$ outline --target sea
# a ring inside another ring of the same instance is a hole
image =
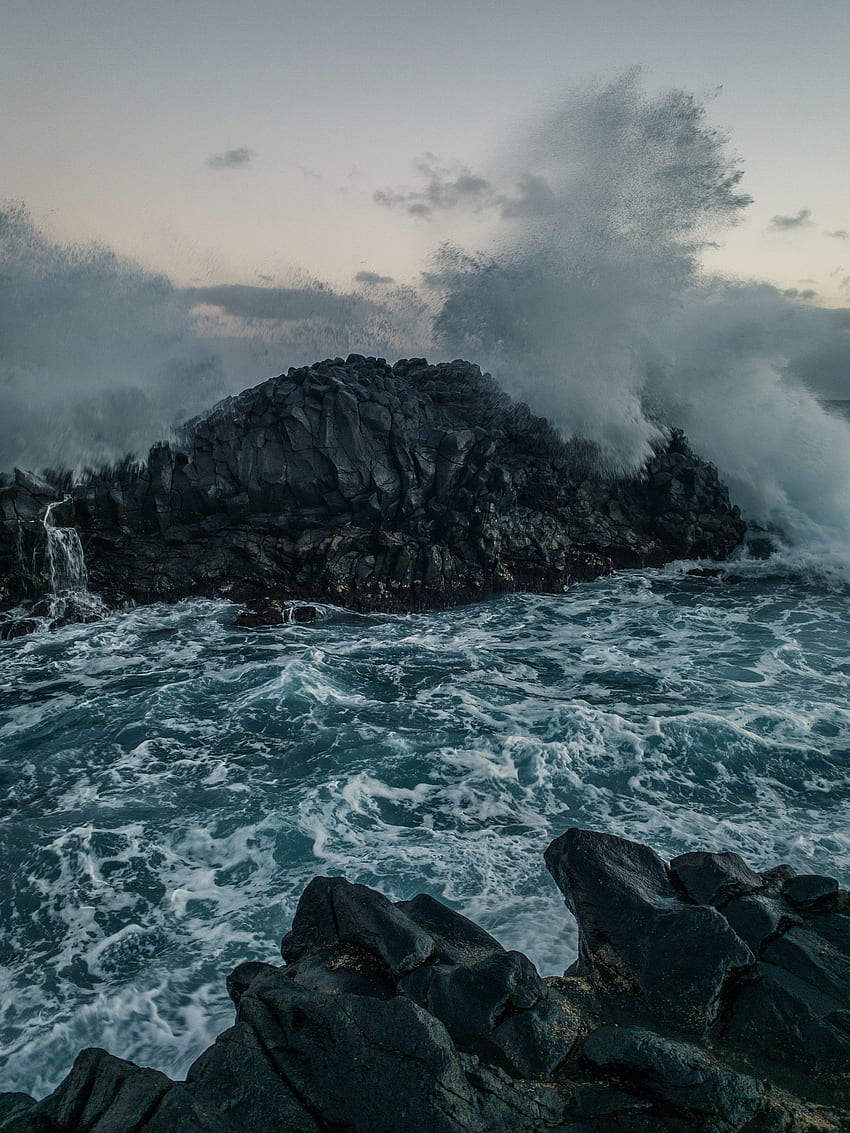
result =
[[[316,622],[244,630],[233,603],[203,600],[131,609],[0,644],[0,1089],[45,1094],[64,1077],[81,1047],[96,1046],[178,1078],[234,1016],[224,980],[240,961],[276,961],[303,886],[316,874],[343,875],[403,900],[423,890],[473,918],[548,974],[562,972],[576,955],[577,928],[542,863],[547,843],[573,824],[641,840],[666,857],[690,850],[737,851],[756,869],[783,863],[850,881],[850,428],[817,397],[848,397],[850,312],[834,271],[825,296],[712,272],[709,249],[748,209],[740,161],[695,95],[654,91],[635,70],[560,97],[494,160],[492,176],[419,162],[423,188],[373,197],[433,226],[434,248],[407,284],[369,271],[331,281],[295,274],[291,286],[184,287],[101,244],[63,244],[19,203],[0,203],[0,469],[101,468],[132,453],[139,459],[174,426],[263,377],[333,354],[472,359],[565,435],[592,443],[612,471],[637,471],[670,422],[684,429],[699,456],[714,463],[744,515],[763,531],[722,576],[690,573],[700,562],[619,573],[551,595],[511,594],[441,613],[363,615],[323,606]],[[85,577],[76,536],[45,519],[48,540],[78,580]]]
[[[646,842],[665,858],[693,849],[736,850],[756,870],[782,862],[850,881],[850,650],[850,574],[845,558],[796,550],[729,563],[725,576],[690,575],[697,563],[623,572],[552,595],[513,594],[439,613],[361,615],[325,605],[315,622],[246,630],[235,623],[240,608],[226,601],[195,600],[114,612],[99,621],[0,643],[0,1066],[0,1087],[44,1095],[63,1078],[81,1047],[96,1046],[178,1078],[234,1016],[224,983],[229,970],[246,959],[275,962],[302,889],[314,874],[343,875],[401,900],[425,891],[476,920],[508,947],[528,953],[543,974],[561,973],[576,955],[577,929],[542,861],[548,841],[573,825]]]

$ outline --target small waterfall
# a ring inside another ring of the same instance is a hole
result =
[[[81,621],[93,620],[103,615],[104,609],[101,599],[88,591],[88,576],[82,544],[75,528],[56,526],[53,510],[65,504],[71,499],[66,495],[63,500],[50,503],[45,512],[43,522],[46,538],[47,559],[50,577],[49,614],[50,620],[63,619]]]
[[[52,513],[55,508],[68,502],[70,497],[66,496],[62,501],[56,501],[47,507],[43,521],[46,534],[48,559],[52,594],[57,597],[64,594],[88,594],[88,578],[83,549],[76,529],[72,527],[56,527]]]

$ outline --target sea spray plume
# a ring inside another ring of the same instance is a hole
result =
[[[728,154],[725,137],[709,126],[703,105],[679,90],[651,97],[641,89],[637,71],[614,82],[568,98],[503,164],[519,188],[513,198],[501,195],[501,231],[494,250],[476,254],[448,244],[438,251],[428,281],[443,298],[435,329],[447,350],[475,355],[510,389],[553,420],[564,434],[596,440],[609,464],[619,469],[637,468],[665,425],[683,425],[701,454],[715,461],[750,518],[776,526],[795,540],[850,543],[850,429],[824,411],[806,381],[850,391],[850,336],[835,316],[766,285],[708,278],[700,269],[699,255],[717,229],[735,222],[750,199],[739,190],[742,169]]]
[[[653,335],[696,275],[698,253],[715,226],[732,223],[750,199],[738,190],[742,170],[726,154],[725,138],[707,124],[704,107],[690,95],[676,90],[652,98],[641,89],[639,72],[632,71],[610,84],[569,96],[507,159],[501,180],[513,179],[518,193],[501,197],[502,229],[494,252],[473,256],[454,247],[442,247],[428,281],[445,297],[435,330],[448,350],[476,355],[514,392],[551,417],[566,434],[585,436],[600,443],[609,463],[620,469],[638,466],[660,430],[643,412],[641,401],[647,362],[654,352]]]
[[[37,229],[23,204],[6,206],[0,212],[0,467],[60,465],[76,469],[146,452],[152,442],[166,434],[174,423],[209,404],[225,391],[224,377],[213,347],[202,335],[189,298],[179,293],[165,277],[153,274],[101,245],[57,244]]]
[[[421,355],[428,351],[434,310],[433,298],[404,285],[381,286],[379,299],[371,279],[358,281],[355,291],[340,293],[308,273],[292,269],[285,287],[257,287],[229,284],[183,289],[99,244],[79,245],[54,242],[36,227],[23,204],[0,208],[0,467],[63,467],[78,472],[132,456],[143,458],[153,443],[168,436],[173,427],[263,376],[328,354]]]
[[[817,364],[823,384],[839,378],[843,366],[845,390],[850,393],[850,338],[833,312],[788,299],[771,286],[714,279],[690,289],[658,338],[665,361],[649,373],[646,396],[664,419],[679,422],[701,454],[717,463],[735,498],[749,516],[778,530],[796,544],[832,546],[850,547],[850,429],[846,420],[827,411],[804,381]]]

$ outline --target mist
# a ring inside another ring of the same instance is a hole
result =
[[[169,437],[177,425],[214,405],[217,401],[286,368],[357,349],[386,354],[428,344],[432,314],[430,300],[409,288],[362,280],[351,293],[338,293],[320,281],[294,271],[289,287],[265,287],[229,284],[186,289],[99,244],[73,244],[54,241],[36,226],[23,203],[0,208],[0,468],[68,469],[78,474],[129,457],[144,458],[153,442]],[[369,296],[378,290],[379,303]]]
[[[227,386],[214,344],[203,337],[189,301],[166,277],[148,272],[102,245],[57,244],[37,229],[22,204],[0,209],[0,466],[7,470],[10,466],[79,468],[146,452],[149,445],[197,407],[221,396]]]

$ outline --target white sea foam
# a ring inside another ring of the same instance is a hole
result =
[[[517,596],[437,615],[352,617],[339,611],[318,624],[246,632],[235,627],[233,606],[203,601],[135,610],[93,624],[3,643],[0,799],[4,808],[0,933],[7,962],[0,972],[0,1046],[8,1060],[2,1086],[44,1092],[64,1074],[80,1045],[98,1045],[178,1075],[232,1016],[223,981],[234,964],[251,957],[274,962],[303,885],[316,873],[340,873],[403,899],[425,889],[478,920],[508,946],[527,951],[544,972],[561,971],[575,955],[575,927],[542,863],[548,840],[570,825],[607,830],[644,841],[666,855],[697,848],[736,849],[756,868],[787,860],[800,869],[850,874],[850,845],[842,812],[850,800],[846,633],[849,593],[794,568],[763,576],[767,561],[731,565],[738,582],[691,577],[691,564],[625,574],[577,587],[564,596]]]

